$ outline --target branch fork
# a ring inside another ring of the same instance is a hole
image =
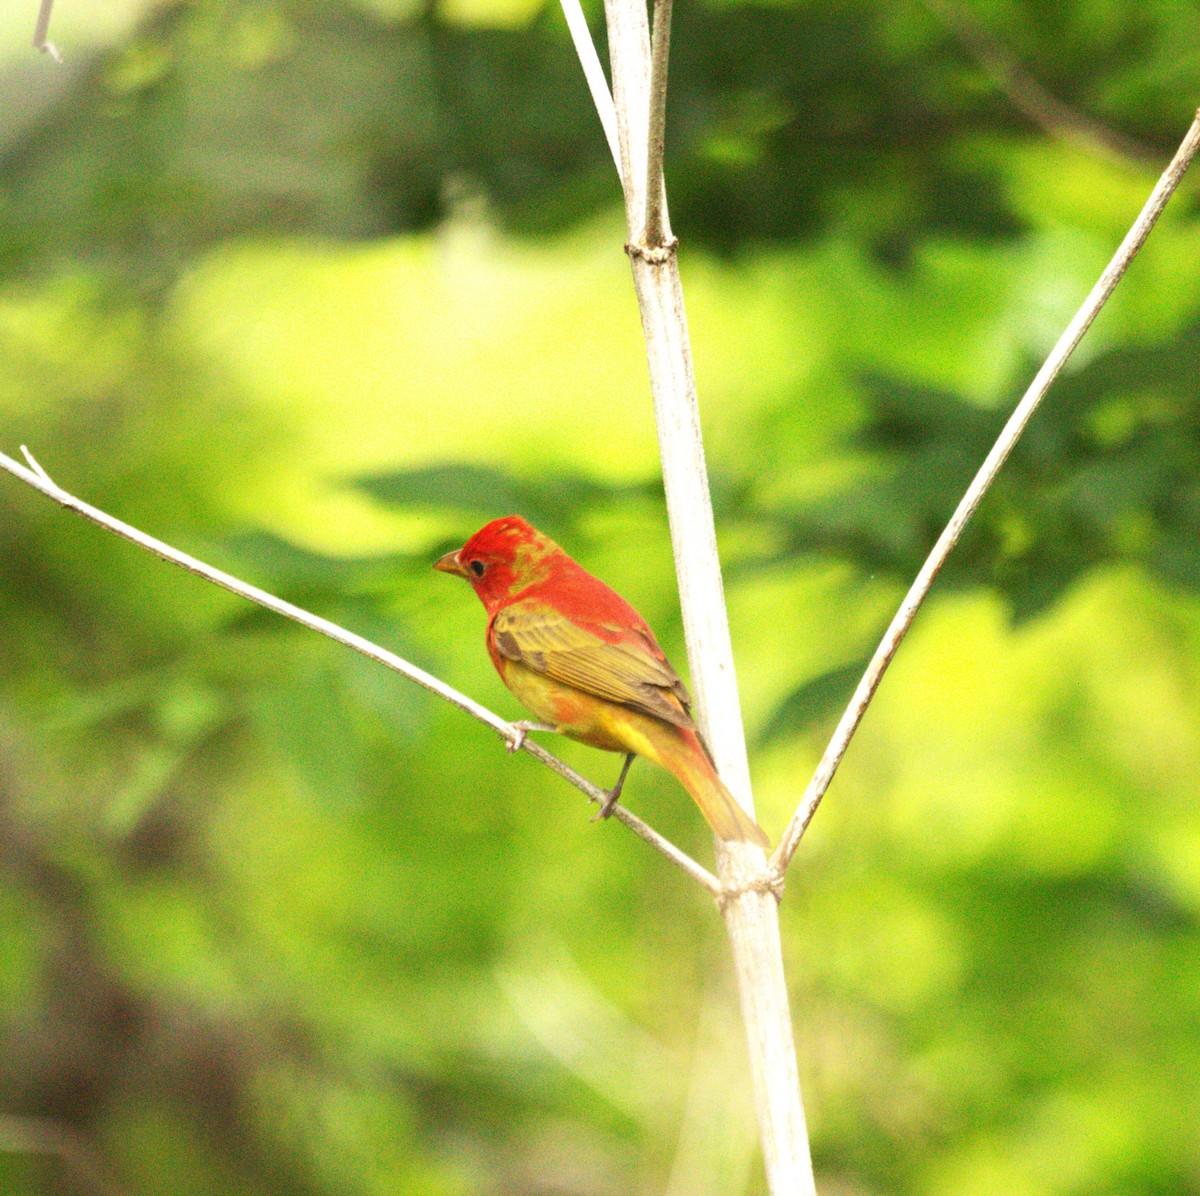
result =
[[[671,0],[655,0],[653,39],[649,38],[644,0],[605,0],[619,147],[619,166],[630,236],[627,243],[647,346],[671,532],[699,721],[712,746],[719,773],[753,817],[747,759],[721,583],[674,236],[670,232],[663,186],[663,149]],[[724,891],[717,899],[729,930],[750,1049],[751,1070],[769,1188],[773,1195],[815,1192],[796,1071],[776,912],[766,893],[779,898],[787,868],[890,663],[950,552],[1048,389],[1138,252],[1200,146],[1200,113],[1111,262],[1031,384],[934,547],[882,639],[770,861],[745,844],[725,844],[718,856]],[[608,95],[596,99],[604,120]],[[579,0],[561,0],[565,9]]]

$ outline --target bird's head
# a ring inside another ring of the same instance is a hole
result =
[[[557,545],[518,516],[508,516],[493,521],[478,531],[456,552],[448,553],[435,562],[434,569],[455,574],[468,580],[490,613],[510,598],[548,577],[555,558],[566,557]]]

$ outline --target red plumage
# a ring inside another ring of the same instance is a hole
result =
[[[466,577],[478,594],[488,614],[486,647],[505,684],[538,719],[562,733],[603,749],[646,757],[673,773],[693,797],[717,836],[727,840],[749,840],[767,847],[767,837],[721,782],[690,714],[690,697],[644,620],[620,595],[581,567],[556,544],[519,517],[510,516],[488,523],[459,550],[440,559],[434,567]]]

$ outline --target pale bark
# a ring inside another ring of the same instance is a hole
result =
[[[670,0],[657,0],[653,56],[643,0],[605,0],[614,86],[609,98],[579,14],[577,0],[562,0],[601,116],[617,155],[626,201],[630,260],[645,336],[679,590],[698,718],[722,777],[742,806],[753,816],[751,783],[716,542],[682,291],[661,174]],[[718,879],[620,805],[614,815],[693,878],[717,899],[729,933],[749,1052],[749,1060],[766,1172],[773,1196],[815,1193],[797,1071],[776,907],[786,868],[898,646],[950,551],[1050,385],[1135,256],[1200,145],[1200,113],[1178,152],[1105,272],[1037,375],[935,546],[878,649],[770,862],[760,848],[746,843],[718,843]],[[192,573],[320,632],[405,675],[478,719],[600,802],[606,794],[486,708],[387,650],[172,548],[98,510],[58,487],[27,453],[29,469],[0,454],[0,467],[60,504]],[[37,36],[44,47],[51,2],[43,0]]]
[[[675,239],[670,230],[662,171],[668,30],[670,0],[656,0],[653,52],[643,0],[605,0],[613,86],[620,145],[619,171],[624,191],[631,263],[645,337],[679,591],[698,719],[710,743],[721,776],[748,812],[754,814],[749,771],[719,565]],[[944,562],[1049,387],[1137,253],[1197,150],[1200,115],[1111,263],[1037,375],[934,548],[886,633],[769,863],[752,844],[718,844],[718,870],[725,892],[719,900],[729,933],[750,1054],[750,1064],[766,1172],[772,1194],[815,1192],[797,1069],[776,909],[787,867],[886,670]]]
[[[54,0],[41,0],[32,41],[32,47],[46,54],[56,63],[61,64],[63,60],[62,55],[56,45],[48,40],[48,35]]]
[[[662,139],[667,29],[654,31],[658,55],[653,69],[645,5],[641,0],[606,0],[614,98],[619,131],[631,264],[645,338],[674,556],[697,716],[723,780],[743,807],[753,816],[751,782],[707,476],[683,295],[662,177]],[[718,871],[727,892],[720,902],[731,946],[749,1052],[749,1064],[769,1190],[777,1196],[815,1193],[781,950],[777,897],[765,882],[765,854],[752,844],[718,844]],[[669,5],[659,1],[655,20],[669,20]]]

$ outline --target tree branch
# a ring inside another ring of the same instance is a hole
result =
[[[338,625],[294,605],[168,545],[94,507],[59,487],[22,445],[28,469],[0,452],[0,468],[64,507],[145,550],[201,578],[340,643],[410,679],[496,731],[510,746],[516,745],[583,792],[594,803],[603,804],[608,794],[554,755],[525,737],[510,723],[432,675],[395,654]],[[715,897],[722,898],[725,889],[717,878],[620,803],[614,809],[612,816],[665,856]]]
[[[623,178],[618,136],[616,116],[612,95],[583,12],[579,0],[561,0],[561,5],[571,37],[582,67],[588,87],[604,131],[619,179]]]
[[[1055,378],[1101,310],[1149,234],[1200,146],[1200,112],[1116,253],[1043,364],[984,461],[922,567],[881,640],[769,864],[778,880],[783,876],[862,719],[887,668],[962,531],[980,503]]]
[[[697,716],[722,779],[742,806],[753,815],[752,789],[717,546],[676,246],[667,229],[662,179],[661,124],[656,145],[651,128],[661,120],[665,100],[669,10],[658,2],[655,25],[657,54],[652,49],[644,0],[606,0],[605,9],[623,171],[629,254],[645,339],[673,549]],[[778,904],[762,849],[746,842],[719,843],[718,870],[727,895],[720,903],[730,941],[748,1047],[750,1071],[768,1186],[773,1196],[814,1196],[815,1188],[800,1089],[778,924]],[[647,229],[655,208],[647,201],[650,194],[662,195],[661,230]]]
[[[61,64],[63,60],[62,54],[56,46],[47,40],[54,0],[41,0],[32,43],[34,48],[48,55],[56,64]]]
[[[668,64],[673,0],[655,0],[651,53],[645,213],[641,244],[651,250],[663,249],[672,240],[665,209],[664,159]]]
[[[1149,164],[1157,165],[1162,159],[1152,149],[1141,142],[1069,106],[1048,90],[994,37],[966,11],[950,0],[922,0],[925,7],[938,18],[975,58],[1017,109],[1051,136],[1109,160],[1141,168]]]

